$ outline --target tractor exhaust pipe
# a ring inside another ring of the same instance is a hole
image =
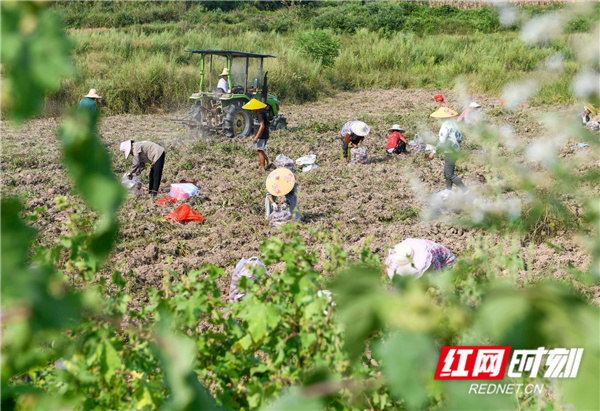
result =
[[[268,95],[268,91],[267,78],[268,72],[265,72],[263,80],[263,84],[261,96],[261,101],[263,104],[267,104]]]

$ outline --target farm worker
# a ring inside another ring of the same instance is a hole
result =
[[[395,124],[388,130],[392,133],[388,137],[388,139],[386,147],[386,151],[390,154],[394,153],[407,155],[406,147],[408,143],[406,139],[402,134],[406,131],[399,126],[401,125]]]
[[[221,74],[221,78],[218,83],[217,88],[222,90],[222,91],[226,93],[229,89],[228,82],[229,71],[227,67],[226,66]]]
[[[279,207],[275,201],[274,197],[285,196],[286,200],[286,204],[289,210],[296,219],[299,219],[298,211],[297,186],[293,172],[288,168],[278,168],[269,174],[266,181],[267,195],[265,200],[266,216],[265,214],[266,220],[274,212],[279,210]]]
[[[449,119],[442,123],[439,133],[439,142],[428,158],[433,159],[439,147],[445,154],[444,176],[446,181],[446,188],[451,191],[453,183],[465,191],[467,190],[461,179],[455,175],[455,166],[462,142],[463,136],[457,124],[453,119],[458,113],[446,107],[442,106],[429,117],[440,119]]]
[[[345,123],[341,131],[342,149],[343,159],[346,163],[348,160],[348,151],[349,145],[355,148],[360,146],[365,137],[370,133],[370,128],[367,124],[361,121],[350,121]]]
[[[483,118],[483,114],[481,111],[482,106],[475,102],[471,102],[468,109],[466,110],[458,117],[457,122],[465,121],[464,122],[469,125],[479,123]]]
[[[579,115],[581,116],[584,127],[590,120],[590,114],[594,115],[598,113],[597,109],[590,103],[584,103],[584,111]]]
[[[125,155],[126,160],[133,151],[133,156],[132,166],[128,174],[129,178],[132,179],[134,174],[139,175],[145,168],[145,164],[151,164],[149,176],[149,192],[151,196],[156,197],[160,185],[165,158],[165,150],[159,145],[155,143],[147,141],[134,142],[133,140],[128,140],[121,143],[120,149]]]
[[[91,89],[87,95],[79,101],[78,106],[78,110],[82,111],[86,111],[92,114],[97,114],[97,109],[96,100],[103,98],[98,95],[96,89]]]
[[[256,99],[252,99],[241,108],[253,111],[257,118],[259,125],[257,133],[253,140],[254,144],[254,148],[258,153],[261,166],[263,170],[267,169],[269,160],[265,152],[266,145],[269,138],[269,123],[267,114],[265,110],[267,105],[261,102]]]
[[[429,240],[408,238],[403,241],[390,250],[385,263],[387,274],[390,279],[395,275],[404,276],[413,276],[418,279],[428,270],[439,272],[445,269],[452,267],[456,261],[455,257],[446,247]]]

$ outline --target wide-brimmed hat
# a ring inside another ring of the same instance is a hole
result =
[[[400,125],[396,124],[395,124],[388,130],[390,131],[394,131],[405,132],[405,128],[404,130]]]
[[[476,102],[471,102],[469,106],[471,108],[478,108],[482,107],[481,105]]]
[[[248,110],[258,110],[263,109],[268,106],[256,99],[252,99],[241,108]]]
[[[84,98],[101,99],[102,97],[97,94],[97,90],[95,89],[90,89],[89,93],[88,94],[84,96]]]
[[[443,106],[430,115],[430,117],[435,118],[448,118],[453,117],[458,115],[458,113],[447,107]]]
[[[421,277],[425,271],[429,268],[430,264],[427,258],[427,249],[424,241],[416,239],[406,239],[390,250],[386,263],[387,274],[392,279],[394,275],[405,276],[412,276]]]
[[[132,147],[132,141],[130,140],[129,140],[122,142],[120,145],[120,151],[124,153],[125,155],[125,159],[127,159],[130,154]]]
[[[228,76],[229,74],[229,70],[226,66],[223,70],[223,72],[219,75],[222,76]]]
[[[278,168],[270,173],[266,180],[266,186],[267,190],[271,195],[276,196],[283,196],[287,194],[292,191],[295,184],[295,178],[293,173],[289,169],[285,168]]]
[[[593,114],[596,115],[598,112],[597,108],[593,105],[590,103],[584,103],[584,108],[588,110]]]
[[[351,130],[355,135],[363,137],[369,134],[370,130],[370,127],[365,123],[361,121],[356,121],[358,122],[353,123],[350,128]]]

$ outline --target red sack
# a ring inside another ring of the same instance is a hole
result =
[[[198,212],[193,210],[186,204],[181,204],[176,210],[164,217],[166,219],[171,219],[178,223],[183,223],[189,221],[196,221],[200,223],[204,222],[204,217]]]
[[[176,203],[177,201],[177,199],[173,198],[168,195],[159,200],[156,204],[161,205],[163,205],[171,203]]]
[[[444,103],[444,99],[443,95],[439,94],[434,96],[434,100],[439,103]]]

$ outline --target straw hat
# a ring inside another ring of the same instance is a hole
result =
[[[252,99],[246,104],[242,107],[243,109],[250,110],[258,110],[263,109],[268,106],[256,99]]]
[[[405,129],[404,129],[397,124],[395,124],[388,130],[390,131],[394,131],[405,132]]]
[[[131,140],[127,140],[127,141],[122,142],[120,146],[120,151],[124,153],[125,155],[125,159],[127,159],[130,154],[132,147],[132,142]]]
[[[229,74],[229,70],[226,66],[223,70],[223,72],[219,75],[222,76],[228,76]]]
[[[365,123],[361,121],[356,121],[350,128],[351,130],[355,135],[363,137],[369,134],[370,130],[370,127]]]
[[[427,251],[425,243],[421,240],[415,239],[406,239],[390,250],[386,263],[388,276],[392,279],[394,275],[405,276],[412,276],[421,277],[430,265],[427,259]]]
[[[443,106],[430,115],[430,117],[435,118],[448,118],[453,117],[458,115],[458,113],[451,109]]]
[[[476,102],[471,102],[469,106],[471,108],[481,108],[482,106]]]
[[[590,103],[584,103],[584,108],[588,110],[594,115],[595,115],[599,112],[598,111],[595,106]]]
[[[293,173],[289,169],[285,168],[278,168],[270,173],[266,180],[266,187],[269,193],[274,196],[283,196],[291,192],[295,184],[295,178]]]
[[[90,89],[89,93],[88,94],[84,96],[84,98],[101,99],[102,97],[97,94],[97,90],[95,89]]]

